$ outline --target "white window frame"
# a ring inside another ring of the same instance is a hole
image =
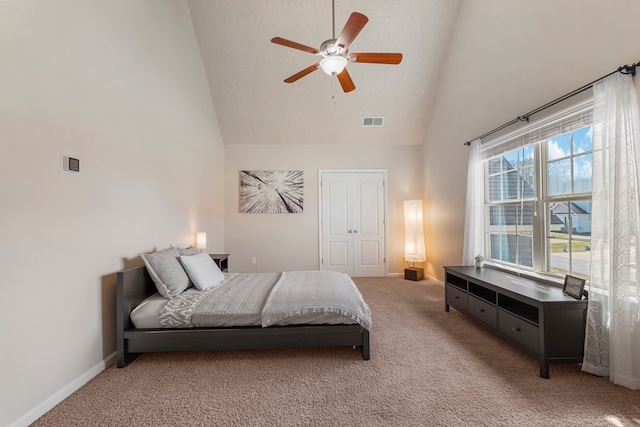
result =
[[[547,197],[547,163],[546,147],[542,145],[553,136],[574,131],[592,124],[593,100],[589,98],[569,107],[531,123],[515,131],[493,139],[482,142],[480,153],[481,157],[485,163],[485,237],[484,242],[487,262],[509,269],[525,270],[531,273],[560,279],[560,274],[551,272],[549,259],[551,252],[547,248],[547,237],[549,232],[546,206],[548,202],[559,200],[563,201],[568,200],[574,201],[591,199],[591,193],[573,194]],[[533,228],[532,236],[533,242],[533,254],[532,267],[495,260],[490,258],[491,253],[490,206],[505,204],[521,203],[521,200],[526,203],[533,201],[534,205]],[[488,160],[495,157],[529,145],[533,145],[534,155],[534,169],[536,177],[536,194],[534,198],[525,198],[516,201],[506,200],[490,202],[489,197]]]
[[[485,163],[485,253],[491,255],[492,239],[492,235],[511,235],[515,236],[517,246],[520,247],[518,242],[521,236],[526,236],[526,233],[521,232],[519,227],[526,227],[516,219],[515,224],[513,224],[513,232],[499,233],[495,233],[491,228],[491,208],[496,207],[513,207],[517,212],[519,206],[522,213],[524,206],[532,204],[534,214],[536,211],[537,193],[532,196],[525,196],[522,192],[523,186],[519,186],[517,190],[517,197],[512,199],[501,199],[491,200],[491,177],[501,176],[500,180],[502,185],[507,174],[502,171],[500,173],[490,174],[490,161],[500,156],[494,156],[489,159]],[[534,156],[534,163],[532,166],[535,176],[538,162],[538,157],[536,144],[529,144],[514,148],[508,152],[519,151],[524,148],[531,146]],[[493,261],[518,268],[533,269],[534,265],[530,267],[520,264],[518,259],[515,263],[489,258]],[[534,252],[535,248],[533,232],[536,224],[532,224],[532,233],[531,237],[532,241],[532,264],[535,259]],[[518,164],[515,174],[521,176],[521,164]],[[537,190],[537,183],[534,183],[534,190]],[[504,194],[504,190],[501,187],[501,193]]]
[[[575,177],[574,176],[575,169],[574,167],[576,159],[584,155],[593,154],[593,146],[590,152],[578,154],[574,153],[573,148],[573,139],[571,139],[570,146],[570,155],[559,159],[550,160],[548,157],[548,150],[543,146],[548,140],[540,141],[540,151],[541,153],[540,164],[544,165],[543,172],[546,172],[542,178],[542,197],[540,209],[544,214],[544,238],[543,242],[544,268],[545,273],[553,275],[562,275],[551,271],[551,251],[547,249],[547,239],[550,238],[552,232],[550,224],[549,211],[546,206],[552,203],[565,203],[570,204],[576,202],[592,201],[592,191],[586,192],[574,192]],[[548,171],[548,166],[551,161],[560,161],[562,160],[570,160],[571,170],[571,192],[554,195],[549,195]],[[576,275],[589,279],[588,274],[584,275],[577,273],[573,267],[574,259],[573,255],[573,241],[591,241],[591,238],[587,239],[581,239],[577,233],[573,233],[573,224],[571,218],[572,214],[568,214],[570,219],[570,230],[568,230],[568,235],[569,269],[568,274]],[[571,134],[579,128],[566,132]]]

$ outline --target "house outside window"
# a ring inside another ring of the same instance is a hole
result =
[[[485,241],[487,260],[494,263],[559,276],[570,274],[588,279],[590,271],[591,241],[591,186],[592,166],[591,107],[589,103],[585,103],[553,116],[537,125],[531,125],[516,135],[488,144],[483,155],[485,162]]]

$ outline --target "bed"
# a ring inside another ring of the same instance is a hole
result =
[[[327,315],[326,324],[322,318],[323,314],[314,313],[311,320],[308,315],[311,310],[301,307],[293,309],[281,305],[283,300],[296,300],[296,295],[284,290],[298,289],[295,284],[304,282],[307,277],[314,278],[329,272],[283,272],[272,288],[265,292],[265,301],[262,313],[258,313],[262,321],[241,321],[239,326],[234,326],[234,320],[196,322],[192,324],[183,323],[198,319],[194,312],[188,320],[176,321],[164,311],[164,325],[148,323],[138,328],[132,320],[132,312],[142,304],[159,297],[157,284],[152,277],[154,270],[141,266],[117,272],[117,367],[123,368],[143,352],[193,351],[303,347],[353,346],[359,348],[364,360],[370,360],[370,342],[369,338],[370,320],[368,308],[362,299],[361,303],[366,310],[366,315],[344,317],[344,323],[335,309]],[[205,305],[206,299],[199,296],[200,291],[192,286],[170,299],[166,306],[182,306],[181,297],[190,295],[196,302],[194,307]],[[224,278],[211,294],[225,286],[236,286],[233,281],[239,283],[246,278],[252,278],[261,273],[241,274],[223,274]],[[288,278],[289,288],[282,284],[285,273]],[[362,298],[353,283],[357,297]],[[201,293],[210,292],[212,287]]]

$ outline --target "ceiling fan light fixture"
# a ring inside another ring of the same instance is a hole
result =
[[[339,74],[343,71],[346,66],[348,61],[344,56],[334,55],[323,58],[320,62],[320,66],[326,74],[334,76]]]
[[[333,38],[325,41],[318,49],[279,37],[272,38],[270,42],[322,57],[320,61],[285,79],[284,83],[293,83],[321,68],[326,74],[336,77],[345,93],[355,90],[355,86],[349,74],[345,68],[348,62],[382,64],[399,64],[402,60],[402,53],[364,53],[348,54],[349,46],[364,27],[369,20],[366,16],[358,12],[352,12],[337,38],[335,34],[335,9],[332,0],[333,18]]]

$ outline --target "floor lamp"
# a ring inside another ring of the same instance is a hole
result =
[[[415,262],[425,262],[426,255],[423,226],[423,209],[422,200],[406,200],[404,204],[405,236],[405,249],[404,260],[408,262],[414,262],[413,266],[405,269],[405,279],[417,281],[424,277],[424,269],[415,267]]]

